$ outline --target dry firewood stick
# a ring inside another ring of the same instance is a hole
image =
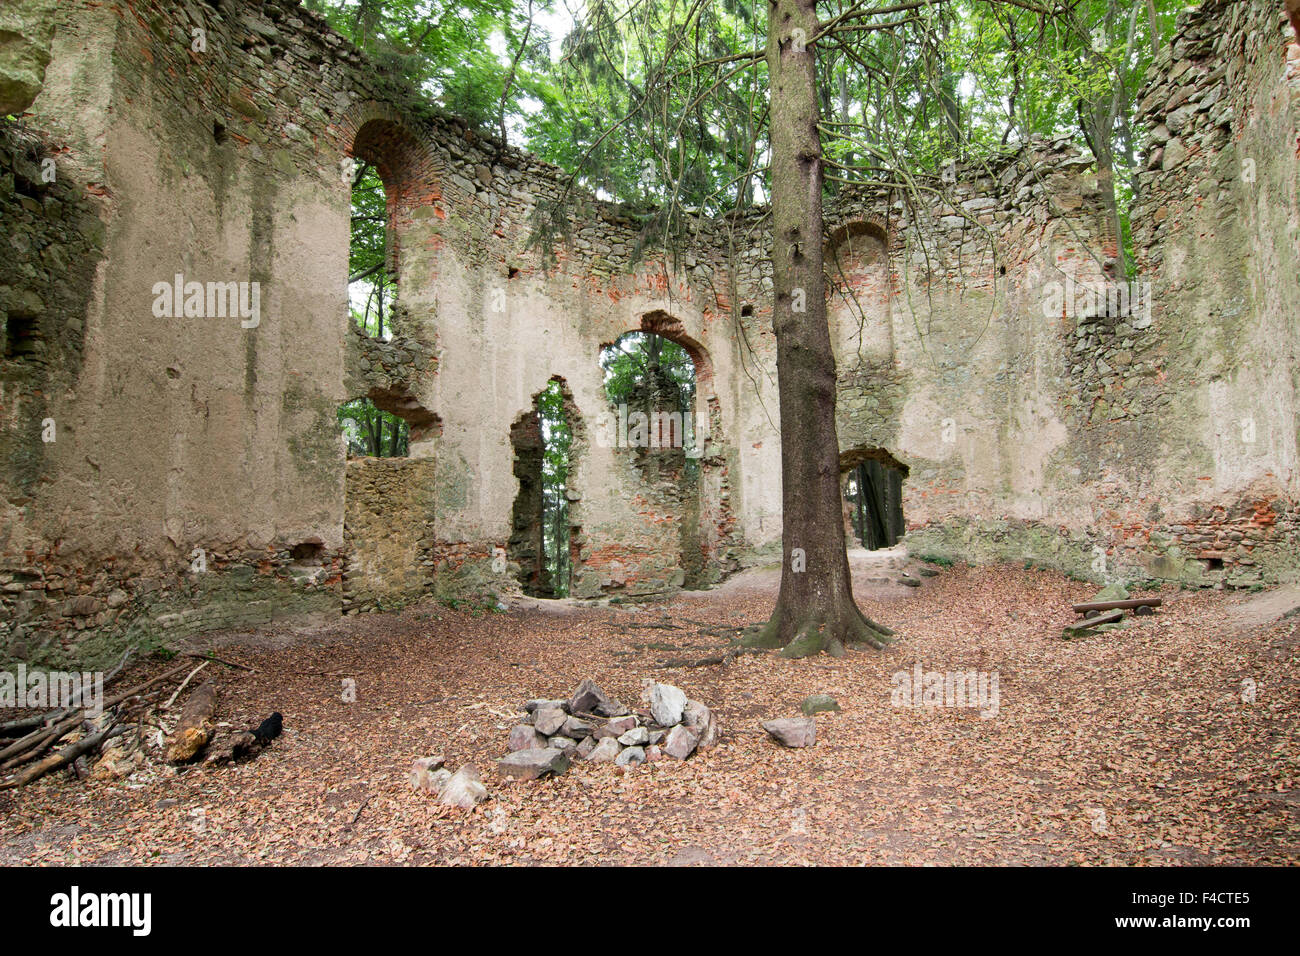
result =
[[[170,709],[180,694],[189,683],[193,677],[206,667],[209,662],[205,660],[190,672],[163,706],[164,711]]]
[[[68,717],[81,706],[80,698],[84,690],[75,694],[66,707],[49,711],[40,715],[20,719],[0,724],[0,735],[10,731],[34,729],[48,724],[52,721],[60,721]],[[115,666],[104,675],[104,684],[111,682],[121,671],[135,650],[130,647]]]
[[[125,726],[113,726],[84,738],[47,757],[42,761],[27,768],[12,780],[0,784],[0,789],[11,789],[24,786],[51,771],[66,765],[101,745],[104,741],[125,732],[129,728]]]
[[[256,669],[248,666],[220,658],[213,654],[192,652],[184,655],[191,658],[217,662],[226,666],[254,673],[257,673]]]
[[[0,752],[0,761],[4,761],[17,754],[23,753],[43,741],[47,734],[57,732],[56,740],[75,728],[82,718],[79,710],[74,714],[65,718],[50,728],[35,731]],[[103,709],[108,709],[189,667],[186,662],[111,698],[103,702]]]
[[[5,772],[39,757],[43,754],[61,738],[63,734],[55,736],[52,728],[41,737],[34,741],[31,746],[0,763],[0,772]]]

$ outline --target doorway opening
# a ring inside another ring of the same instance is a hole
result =
[[[548,599],[566,598],[570,594],[574,569],[574,530],[570,516],[569,484],[573,466],[574,426],[577,420],[577,408],[563,379],[556,376],[534,398],[533,407],[519,417],[511,427],[511,440],[514,453],[514,473],[519,485],[512,512],[511,535],[508,544],[508,558],[519,566],[518,578],[525,595]]]
[[[892,547],[904,537],[906,529],[902,503],[902,486],[909,469],[882,448],[856,449],[841,455],[841,468],[848,527],[859,546],[871,551]]]

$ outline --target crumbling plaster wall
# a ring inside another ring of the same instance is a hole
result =
[[[348,191],[336,169],[318,159],[316,140],[293,120],[314,109],[305,99],[331,95],[307,64],[324,60],[320,38],[285,22],[302,55],[288,52],[285,34],[258,33],[243,16],[204,4],[58,4],[51,65],[23,126],[39,131],[62,188],[73,188],[94,211],[106,234],[81,314],[50,315],[51,324],[84,322],[84,351],[77,372],[45,394],[46,413],[57,425],[57,441],[44,444],[41,481],[20,499],[5,476],[8,508],[3,561],[34,588],[55,579],[63,585],[60,599],[37,600],[5,621],[10,653],[53,661],[105,659],[124,642],[149,645],[199,629],[263,622],[285,613],[338,610],[343,507],[343,459],[334,416],[342,390],[344,323],[340,277],[346,269]],[[260,313],[244,328],[240,318],[156,316],[156,286],[178,274],[190,281],[260,283]],[[309,568],[299,566],[290,552],[304,542],[323,545],[327,561]],[[28,431],[13,438],[36,448],[40,434]]]
[[[92,276],[64,275],[81,301],[49,321],[84,324],[84,344],[69,361],[50,353],[63,378],[22,386],[39,398],[10,416],[11,460],[39,461],[39,482],[5,469],[5,651],[49,660],[105,658],[123,642],[164,642],[198,629],[266,621],[279,614],[341,608],[345,566],[345,460],[334,414],[340,402],[362,394],[412,420],[412,458],[436,458],[437,587],[444,592],[511,591],[514,577],[491,566],[494,549],[506,543],[513,492],[508,426],[554,374],[568,381],[582,419],[607,411],[598,360],[601,346],[662,311],[707,352],[715,302],[697,276],[667,274],[654,255],[629,272],[635,233],[613,210],[593,205],[581,213],[557,270],[547,273],[525,243],[536,200],[560,194],[563,174],[418,105],[313,16],[287,0],[237,4],[132,0],[117,5],[77,2],[59,5],[45,86],[22,121],[58,163],[59,179],[35,202],[46,219],[63,190],[89,210],[104,234]],[[659,553],[662,516],[636,504],[635,474],[620,466],[617,450],[582,441],[573,474],[574,520],[581,523],[575,594],[656,593],[673,587],[672,556]],[[376,343],[349,329],[345,297],[349,212],[348,162],[354,152],[376,158],[389,189],[393,262],[400,286],[393,341]],[[179,275],[196,282],[259,282],[262,307],[254,328],[239,319],[155,316],[155,286]],[[383,599],[381,581],[359,561],[353,606]],[[302,542],[323,546],[324,560],[305,569],[291,555]],[[43,443],[30,417],[37,412],[58,422],[58,442]],[[718,521],[709,540],[726,539],[727,505],[717,498],[704,509]],[[433,586],[423,555],[421,588],[397,581],[390,598]],[[378,542],[373,528],[357,528],[353,541]],[[720,437],[733,410],[714,410]],[[50,581],[66,587],[54,600],[45,590]]]
[[[577,213],[569,241],[561,246],[551,270],[528,242],[537,204],[560,198],[564,174],[514,150],[502,150],[450,121],[439,124],[427,143],[438,188],[421,198],[422,206],[400,212],[397,226],[400,296],[411,331],[434,343],[436,373],[421,377],[415,396],[439,417],[438,484],[439,591],[513,590],[513,572],[492,571],[492,553],[508,541],[515,493],[510,428],[552,378],[560,377],[572,394],[585,440],[574,455],[569,484],[572,524],[579,528],[573,586],[574,597],[594,597],[611,593],[658,593],[672,588],[679,560],[665,548],[660,526],[676,516],[658,512],[610,442],[601,440],[614,413],[605,394],[599,358],[602,347],[661,313],[674,321],[673,335],[708,354],[718,379],[729,373],[731,353],[724,337],[720,351],[712,347],[720,317],[715,296],[699,277],[668,271],[655,255],[632,266],[635,231],[615,211],[595,203]],[[708,455],[716,459],[727,455],[725,437],[737,411],[721,401]],[[726,525],[726,502],[715,496],[705,510]],[[714,395],[711,381],[700,388],[701,411]]]
[[[688,563],[708,579],[779,555],[781,475],[766,222],[761,213],[697,223],[698,248],[670,264],[654,249],[634,262],[638,227],[609,205],[581,199],[551,264],[528,242],[539,207],[561,195],[565,174],[424,107],[291,0],[232,3],[75,0],[58,6],[44,88],[22,121],[26,146],[6,139],[6,170],[54,156],[60,176],[36,197],[6,194],[20,254],[4,275],[0,306],[44,296],[47,352],[39,367],[6,363],[3,567],[6,651],[18,657],[101,659],[121,646],[309,610],[338,611],[429,592],[464,595],[515,591],[516,572],[492,561],[509,540],[515,482],[509,429],[555,375],[574,397],[576,451],[570,485],[575,597],[639,596],[672,590]],[[1064,142],[1036,143],[991,168],[954,168],[945,195],[911,208],[894,195],[845,194],[827,211],[842,450],[883,448],[910,468],[904,503],[913,550],[983,560],[1032,560],[1091,577],[1159,577],[1207,583],[1205,554],[1230,554],[1220,575],[1235,583],[1288,578],[1296,566],[1296,48],[1269,0],[1212,1],[1183,19],[1141,107],[1156,144],[1134,216],[1142,276],[1152,284],[1152,318],[1045,309],[1052,283],[1099,283],[1114,251],[1087,158]],[[701,370],[696,413],[709,424],[696,511],[642,483],[626,449],[610,448],[599,349],[634,328],[660,332],[689,347]],[[393,264],[400,288],[391,342],[372,341],[349,328],[345,302],[351,158],[376,160],[389,191]],[[370,517],[345,538],[345,476],[351,470],[360,505],[394,482],[402,487],[401,521],[427,508],[406,574],[388,576],[359,560],[345,590],[346,563],[385,537]],[[412,420],[411,464],[347,466],[334,415],[340,401],[364,395]],[[154,317],[152,287],[179,272],[196,281],[260,281],[261,321]],[[1257,443],[1238,451],[1225,436],[1225,414],[1256,417]],[[292,555],[300,543],[320,544],[321,558],[304,567]],[[59,440],[41,443],[35,424],[55,420]]]
[[[1041,563],[1095,580],[1159,579],[1244,586],[1294,579],[1300,571],[1295,405],[1300,302],[1297,292],[1297,71],[1300,49],[1276,2],[1209,0],[1181,18],[1141,98],[1141,121],[1152,131],[1141,199],[1132,210],[1139,263],[1133,302],[1119,309],[1089,304],[1082,292],[1120,290],[1107,269],[1118,248],[1104,216],[1090,158],[1064,141],[1034,144],[990,168],[955,167],[932,186],[944,195],[913,208],[894,195],[844,195],[827,211],[829,308],[840,380],[838,411],[841,450],[883,448],[910,466],[904,502],[913,552],[957,558]],[[779,491],[763,483],[780,470],[776,431],[753,417],[741,437],[747,507],[739,517],[753,545],[779,513]],[[738,257],[739,297],[756,304],[744,327],[764,369],[774,366],[767,242],[760,237]],[[774,388],[755,389],[774,411]]]

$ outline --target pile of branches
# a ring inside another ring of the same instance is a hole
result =
[[[114,738],[135,729],[138,741],[143,741],[150,730],[161,736],[165,734],[158,713],[170,709],[186,686],[215,658],[207,657],[196,667],[190,659],[126,690],[108,695],[103,701],[86,701],[84,687],[60,708],[42,714],[0,723],[0,790],[24,786],[56,770],[71,766],[80,778],[87,775],[86,763]],[[168,737],[167,758],[170,763],[187,763],[212,740],[217,687],[210,680],[193,691],[185,704],[178,727]],[[116,666],[104,676],[105,689],[118,677],[132,654],[128,650]],[[158,704],[171,682],[189,671],[164,704]],[[227,666],[250,670],[242,665],[219,661]]]

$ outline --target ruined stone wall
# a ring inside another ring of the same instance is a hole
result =
[[[1277,2],[1209,2],[1182,17],[1142,96],[1140,111],[1152,144],[1133,217],[1139,271],[1131,286],[1112,274],[1118,245],[1104,214],[1090,157],[1067,142],[1038,143],[987,168],[954,167],[911,203],[897,193],[842,196],[827,212],[830,321],[840,382],[838,411],[841,453],[884,450],[909,466],[904,502],[912,552],[973,560],[1041,563],[1095,580],[1159,579],[1240,586],[1294,579],[1300,570],[1296,459],[1297,281],[1297,45]],[[775,419],[774,342],[770,333],[768,247],[760,223],[747,223],[737,267],[740,300],[754,303],[738,343],[756,357],[756,382],[734,382]],[[779,446],[775,426],[753,416],[739,442],[744,460],[745,540],[759,549],[779,516]]]
[[[1059,454],[1069,435],[1064,419],[1077,397],[1066,375],[1075,343],[1072,321],[1045,314],[1043,288],[1053,280],[1099,278],[1108,244],[1095,178],[1087,172],[1090,160],[1064,142],[1037,143],[995,165],[952,168],[909,199],[896,193],[846,193],[827,209],[828,315],[838,372],[837,423],[844,466],[867,452],[890,456],[909,467],[903,502],[909,528],[950,528],[973,517],[1001,521],[1039,522],[1075,492],[1079,477]],[[762,413],[744,439],[747,541],[772,543],[779,534],[779,486],[763,480],[779,473],[779,443],[774,423],[777,409],[766,242],[759,241],[741,256],[741,298],[754,305],[745,319],[741,346],[752,348],[758,370],[751,381],[736,383],[759,394]],[[953,551],[974,557],[964,544]]]
[[[325,127],[324,109],[338,109],[328,76],[321,77],[325,46],[321,34],[286,16],[278,26],[228,5],[58,3],[49,68],[24,125],[40,131],[46,157],[55,159],[59,182],[96,215],[99,254],[74,262],[57,279],[78,301],[52,311],[47,321],[67,327],[85,323],[79,367],[44,397],[44,411],[57,425],[57,441],[40,448],[40,432],[10,430],[7,440],[42,459],[41,481],[25,496],[15,491],[15,473],[5,471],[6,529],[3,558],[6,568],[36,568],[72,597],[77,627],[68,627],[68,600],[35,601],[3,622],[11,651],[45,659],[105,659],[124,641],[147,646],[197,629],[268,621],[279,614],[340,609],[343,461],[334,413],[342,392],[344,314],[340,278],[346,268],[348,191],[336,168],[323,166],[305,123]],[[196,283],[241,282],[261,285],[256,325],[235,317],[157,315],[156,287],[179,274]],[[324,547],[323,564],[303,574],[292,555],[296,546],[315,543]]]
[[[440,592],[508,592],[517,588],[516,569],[493,571],[492,554],[510,540],[516,482],[509,429],[552,378],[560,378],[574,398],[576,428],[585,428],[590,438],[574,453],[568,489],[575,555],[571,594],[580,598],[666,592],[680,583],[680,546],[664,551],[666,527],[679,525],[680,501],[662,498],[620,459],[622,450],[600,440],[615,413],[606,397],[599,357],[602,348],[629,330],[658,331],[688,347],[710,371],[698,390],[701,409],[715,402],[708,467],[721,469],[732,451],[727,439],[741,412],[713,390],[712,376],[730,375],[731,351],[714,281],[717,265],[700,261],[673,272],[655,252],[637,258],[638,228],[611,206],[586,201],[570,214],[551,263],[530,242],[536,219],[564,194],[568,176],[530,157],[482,138],[451,119],[429,118],[422,141],[438,188],[397,210],[397,270],[404,316],[397,333],[430,342],[438,368],[409,384],[412,396],[439,417],[438,520]],[[698,532],[716,574],[729,557],[731,516],[723,482],[715,478],[706,485],[700,511],[710,522]]]
[[[518,591],[518,570],[492,560],[510,541],[517,483],[509,430],[553,377],[572,394],[575,441],[570,487],[575,598],[653,595],[779,555],[781,476],[766,218],[761,213],[693,223],[699,242],[679,260],[667,260],[619,209],[582,198],[559,218],[553,262],[529,240],[569,182],[565,174],[430,109],[291,0],[67,2],[50,15],[50,59],[30,111],[0,137],[1,309],[21,346],[1,360],[0,652],[26,658],[103,660],[125,641],[148,646],[202,628],[266,621],[280,614],[370,607],[424,593],[484,596]],[[1114,252],[1089,158],[1066,142],[1036,143],[987,167],[958,167],[909,203],[896,193],[845,194],[828,211],[831,320],[839,371],[839,435],[845,460],[880,451],[909,466],[903,500],[912,550],[983,560],[1032,560],[1088,576],[1252,583],[1292,577],[1296,566],[1297,47],[1272,0],[1209,0],[1181,21],[1140,106],[1153,143],[1133,220],[1147,299],[1113,306],[1066,301],[1061,292],[1102,283]],[[658,332],[685,346],[697,364],[697,418],[708,421],[697,491],[659,485],[610,442],[599,350],[631,329]],[[350,330],[345,296],[352,161],[374,162],[388,188],[390,267],[399,284],[389,341]],[[362,395],[411,423],[410,461],[348,467],[335,416],[339,403]],[[258,318],[155,315],[157,288],[179,274],[196,283],[258,282]],[[389,493],[403,505],[387,515],[366,508]],[[58,176],[40,181],[46,158]]]
[[[434,589],[435,547],[435,460],[428,459],[363,458],[348,460],[346,471],[345,549],[344,610],[350,612],[379,608],[391,610],[418,599]]]
[[[1167,577],[1206,577],[1241,586],[1294,577],[1300,562],[1300,473],[1297,456],[1300,367],[1300,46],[1278,3],[1210,0],[1180,18],[1177,38],[1162,51],[1139,106],[1142,121],[1152,132],[1133,220],[1144,274],[1151,278],[1156,320],[1147,334],[1160,371],[1156,393],[1165,404],[1154,481],[1140,490],[1133,481],[1107,489],[1108,516],[1114,517],[1119,549]]]
[[[1030,560],[1059,566],[1092,579],[1161,579],[1240,586],[1294,579],[1300,567],[1296,456],[1297,301],[1297,176],[1296,43],[1276,3],[1213,0],[1180,18],[1176,36],[1161,52],[1139,106],[1151,143],[1132,216],[1138,252],[1137,294],[1127,307],[1090,301],[1078,290],[1114,284],[1076,250],[1090,250],[1103,260],[1115,251],[1105,234],[1055,231],[1056,266],[1068,274],[1078,299],[1055,323],[1056,342],[1034,351],[1034,363],[1010,362],[996,369],[1022,397],[1008,394],[1009,417],[987,423],[1008,433],[1013,493],[998,506],[962,506],[936,529],[933,512],[912,499],[908,519],[932,524],[912,537],[914,548],[987,560]],[[1045,272],[1028,275],[1029,304],[1048,299]],[[1074,191],[1061,181],[1048,192],[1056,204]],[[1037,417],[1044,425],[1027,436],[1022,426]],[[1015,457],[1030,465],[1015,484]],[[985,474],[979,487],[997,489],[996,475]],[[908,484],[927,473],[923,462]]]
[[[670,315],[679,336],[707,354],[716,306],[707,271],[673,272],[653,253],[629,270],[638,231],[611,208],[589,203],[569,218],[557,268],[549,272],[527,242],[538,203],[561,196],[565,175],[427,108],[291,0],[233,3],[74,0],[58,5],[43,88],[21,121],[40,145],[32,158],[5,140],[4,168],[55,158],[58,181],[34,197],[12,175],[5,178],[6,239],[17,253],[0,298],[23,321],[40,309],[46,359],[4,360],[5,406],[3,651],[47,660],[105,658],[124,641],[149,646],[200,629],[384,600],[376,575],[344,595],[346,470],[335,410],[341,402],[362,395],[411,422],[411,459],[436,458],[436,587],[440,593],[508,593],[518,587],[511,569],[495,571],[491,555],[508,542],[515,490],[508,428],[554,374],[570,384],[581,420],[606,412],[599,348],[654,315]],[[579,440],[572,478],[576,595],[592,597],[625,587],[611,556],[615,544],[650,550],[634,475],[619,467],[614,449]],[[349,329],[345,297],[351,160],[374,161],[389,191],[391,266],[400,284],[392,341],[376,342]],[[259,284],[260,312],[247,326],[242,316],[156,315],[156,288],[180,274],[183,282]],[[727,539],[728,505],[715,497],[702,509],[715,523],[701,534],[713,543]],[[381,562],[373,529],[350,539],[356,567]],[[648,592],[671,588],[677,568],[633,568]],[[322,549],[317,570],[304,575],[292,555],[306,545]],[[735,408],[716,408],[715,458]],[[38,424],[49,417],[57,424],[58,442],[42,442]],[[397,579],[389,600],[410,590]]]

